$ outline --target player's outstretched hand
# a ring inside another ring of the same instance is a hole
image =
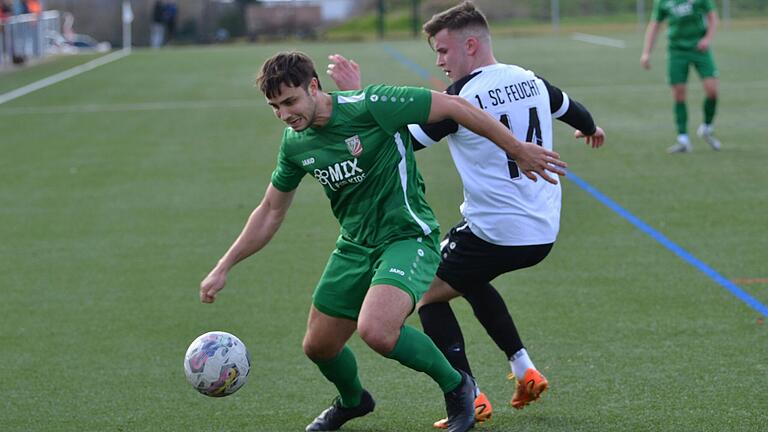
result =
[[[346,58],[339,54],[333,54],[328,56],[329,61],[331,62],[327,67],[327,73],[336,84],[339,90],[356,90],[361,88],[361,75],[359,66],[355,61],[346,59]]]
[[[536,173],[545,180],[553,184],[559,183],[556,178],[551,177],[548,173],[549,172],[562,176],[566,175],[564,168],[568,166],[564,161],[560,160],[559,154],[532,143],[524,142],[519,152],[515,157],[515,161],[518,166],[530,180],[537,181]]]
[[[220,271],[215,267],[200,284],[200,300],[204,303],[214,303],[217,293],[223,289],[226,283],[227,277],[226,272]]]
[[[593,148],[598,148],[602,146],[604,142],[605,138],[605,133],[600,127],[596,127],[595,133],[591,135],[586,135],[582,132],[578,130],[574,131],[574,136],[576,139],[585,138],[585,143]]]

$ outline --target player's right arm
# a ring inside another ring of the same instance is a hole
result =
[[[642,67],[646,69],[650,69],[650,54],[655,44],[656,39],[660,29],[660,23],[657,21],[651,20],[648,25],[646,30],[644,43],[644,47],[642,52],[640,61]]]
[[[236,264],[257,252],[267,244],[278,230],[292,202],[296,189],[288,192],[281,191],[270,184],[259,206],[255,208],[249,217],[241,233],[207,276],[200,284],[200,300],[204,303],[213,303],[218,292],[224,288],[229,270]]]
[[[660,0],[655,0],[653,4],[653,8],[650,20],[645,33],[644,44],[640,62],[642,67],[646,69],[650,69],[650,54],[655,44],[657,36],[659,32],[661,24],[665,17],[665,13],[661,6]]]

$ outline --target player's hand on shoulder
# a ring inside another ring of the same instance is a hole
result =
[[[359,66],[355,61],[347,59],[343,56],[339,54],[333,54],[328,56],[328,58],[331,63],[328,64],[326,72],[335,83],[340,90],[356,90],[361,88],[361,75]]]
[[[534,181],[537,181],[536,173],[545,180],[553,184],[558,184],[557,177],[553,177],[548,173],[553,173],[559,176],[564,176],[566,173],[564,169],[568,165],[561,160],[559,154],[532,143],[523,142],[519,154],[515,156],[515,161],[519,167],[528,178]]]
[[[214,303],[217,293],[223,289],[226,283],[227,277],[227,273],[216,268],[214,268],[200,284],[200,300],[204,303]]]
[[[591,135],[586,135],[582,132],[578,130],[574,131],[574,136],[576,139],[585,138],[585,143],[593,148],[598,148],[602,146],[604,142],[605,138],[605,132],[598,125],[595,132]]]

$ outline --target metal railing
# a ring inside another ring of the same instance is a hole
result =
[[[13,63],[21,63],[28,60],[45,57],[53,52],[48,41],[48,35],[54,32],[59,33],[61,28],[59,11],[45,11],[39,14],[26,14],[14,16],[0,22],[0,67],[4,67]]]

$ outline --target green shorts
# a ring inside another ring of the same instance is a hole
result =
[[[701,79],[710,78],[718,78],[719,72],[714,61],[711,50],[705,52],[701,52],[696,50],[669,50],[668,59],[668,81],[670,85],[687,83],[688,78],[689,66],[692,64],[697,71]]]
[[[440,260],[439,249],[439,234],[434,232],[428,236],[398,240],[376,247],[365,247],[339,237],[321,278],[313,294],[313,304],[319,311],[334,317],[356,320],[369,287],[384,284],[398,287],[410,295],[415,305],[428,289],[434,277]]]

